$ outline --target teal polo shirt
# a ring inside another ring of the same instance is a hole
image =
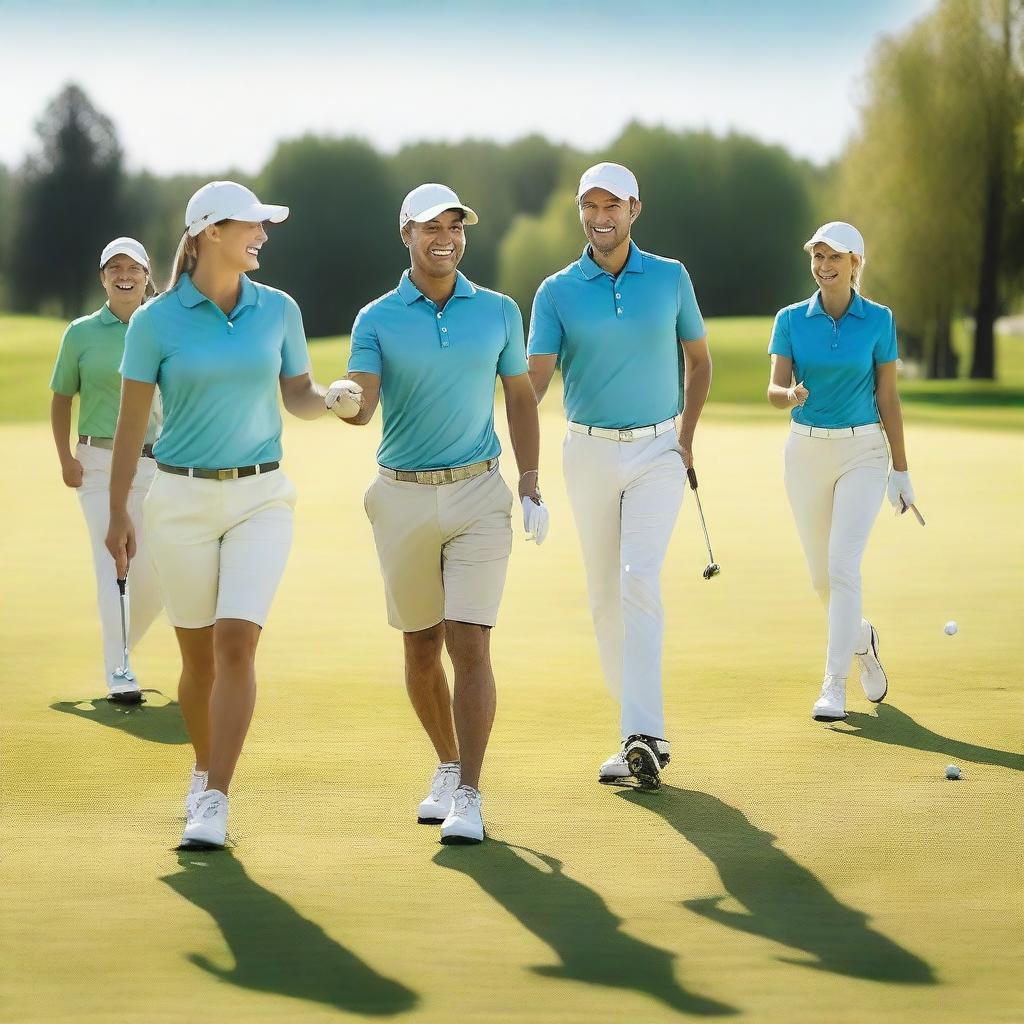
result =
[[[889,308],[866,299],[855,292],[848,308],[840,320],[833,320],[822,307],[819,291],[810,298],[784,308],[776,316],[768,352],[792,359],[795,380],[807,386],[809,395],[805,405],[792,407],[792,421],[805,425],[830,428],[849,427],[880,422],[876,401],[875,367],[898,359],[897,337],[894,316]]]
[[[617,277],[605,271],[592,259],[587,246],[579,260],[543,281],[533,304],[528,350],[530,355],[557,355],[563,378],[565,412],[569,420],[592,426],[623,429],[650,425],[675,417],[681,410],[681,342],[701,340],[706,332],[689,275],[682,263],[643,252],[631,241],[627,262]]]
[[[396,288],[360,310],[353,327],[348,373],[369,373],[380,377],[383,433],[377,457],[381,466],[408,471],[459,467],[497,457],[501,450],[494,428],[495,376],[510,377],[528,373],[520,309],[510,297],[475,285],[458,272],[454,292],[443,306],[438,306],[419,291],[406,270]]]
[[[121,379],[119,368],[123,354],[127,326],[105,304],[99,310],[74,320],[64,332],[50,382],[50,388],[54,393],[69,397],[80,394],[77,433],[100,437],[113,438],[120,405]],[[159,424],[156,408],[158,403],[154,402],[145,437],[146,443],[152,443],[157,436]]]
[[[159,385],[165,415],[162,434],[153,451],[159,461],[175,466],[217,469],[251,465],[280,459],[282,424],[278,396],[279,380],[308,372],[309,356],[300,311],[294,300],[284,292],[253,282],[242,274],[239,302],[228,316],[194,286],[189,275],[183,273],[174,287],[138,310],[129,322],[121,371],[124,378]]]

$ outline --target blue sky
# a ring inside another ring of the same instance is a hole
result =
[[[640,0],[552,3],[428,2],[206,1],[94,3],[0,0],[0,162],[16,167],[34,144],[33,126],[44,106],[66,81],[77,81],[115,122],[130,166],[162,173],[238,168],[255,172],[279,140],[308,132],[360,135],[386,151],[416,139],[492,138],[503,142],[533,131],[594,151],[604,146],[632,119],[679,128],[745,132],[820,163],[838,154],[855,123],[868,57],[882,35],[901,31],[934,6],[934,0],[853,0],[829,4],[792,0]]]

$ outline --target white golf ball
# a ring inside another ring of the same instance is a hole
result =
[[[958,632],[958,625],[956,621],[950,620],[944,625],[944,634],[951,636]]]
[[[960,779],[962,777],[960,768],[953,764],[949,764],[945,770],[945,777],[950,780]]]

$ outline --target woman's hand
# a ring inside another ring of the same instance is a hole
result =
[[[76,489],[82,486],[84,476],[84,472],[81,462],[75,458],[71,458],[61,464],[63,482],[67,487]]]
[[[787,389],[787,397],[791,405],[803,406],[809,396],[809,392],[802,381]]]
[[[117,579],[121,580],[126,578],[130,562],[137,552],[134,527],[127,509],[116,510],[111,509],[109,527],[105,543],[108,550],[115,562]]]

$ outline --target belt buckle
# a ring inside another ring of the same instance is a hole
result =
[[[217,472],[217,479],[220,481],[238,478],[238,469],[237,468],[225,469],[219,469]]]
[[[633,441],[633,429],[623,429],[619,431],[619,441]]]

